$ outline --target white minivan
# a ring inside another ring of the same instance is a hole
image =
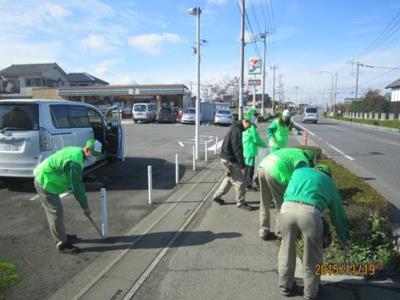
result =
[[[95,107],[85,103],[62,100],[26,99],[16,99],[14,100],[0,100],[0,177],[33,177],[33,170],[38,164],[54,152],[68,146],[76,146],[83,147],[88,139],[93,137],[103,143],[103,155],[96,159],[92,158],[86,161],[86,166],[92,165],[98,161],[113,157],[124,158],[124,136],[121,121],[117,119],[109,120]],[[117,107],[111,107],[111,111]]]
[[[152,122],[155,120],[156,116],[156,105],[152,103],[135,103],[132,108],[132,119],[135,123],[138,121],[143,121]]]
[[[316,124],[318,121],[318,111],[317,107],[315,107],[307,106],[309,107],[305,107],[304,110],[303,123],[310,122],[312,122]]]

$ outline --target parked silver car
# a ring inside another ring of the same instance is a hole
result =
[[[233,123],[233,118],[232,113],[228,110],[217,110],[216,114],[215,115],[214,124],[217,125],[232,125]]]
[[[103,155],[97,159],[91,158],[86,161],[86,167],[111,156],[123,158],[124,150],[123,129],[119,119],[109,120],[94,106],[84,103],[58,100],[22,99],[14,100],[0,100],[0,177],[33,177],[33,169],[43,160],[56,151],[68,146],[78,146],[83,147],[88,139],[93,137],[103,143]]]
[[[132,118],[135,124],[137,121],[141,121],[152,122],[155,120],[156,116],[156,108],[155,104],[149,103],[135,103],[132,108]]]

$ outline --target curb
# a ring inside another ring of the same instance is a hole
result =
[[[359,123],[358,122],[354,122],[342,120],[331,118],[326,118],[328,119],[340,122],[347,124],[352,124],[356,126],[371,128],[377,129],[379,130],[391,132],[396,133],[400,133],[400,129],[392,128],[381,126],[372,125]]]

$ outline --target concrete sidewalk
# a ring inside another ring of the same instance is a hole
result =
[[[190,227],[190,233],[179,241],[180,246],[170,250],[168,254],[145,282],[132,299],[231,299],[287,299],[279,293],[277,285],[277,258],[279,247],[279,241],[263,241],[258,238],[258,211],[248,212],[237,209],[233,202],[229,205],[219,206],[210,199]],[[318,299],[400,299],[400,286],[382,283],[380,287],[371,286],[368,282],[347,279],[341,282],[336,277],[334,282],[323,283]],[[209,241],[195,245],[196,232],[206,232],[210,232]],[[257,206],[258,193],[250,192],[246,196],[248,201]],[[228,200],[233,200],[235,196],[231,193],[224,198]],[[289,299],[303,299],[301,293]],[[302,279],[296,278],[297,285],[302,286]]]
[[[279,241],[263,241],[258,238],[258,210],[249,212],[236,208],[233,190],[223,198],[229,203],[221,207],[212,201],[212,195],[220,183],[223,170],[219,161],[215,160],[200,172],[189,182],[185,184],[163,204],[136,226],[124,237],[116,237],[107,243],[99,241],[99,245],[87,250],[94,251],[105,251],[101,257],[69,282],[52,297],[52,299],[149,299],[177,300],[183,299],[287,299],[279,293],[277,285],[277,258],[279,247]],[[327,278],[333,282],[323,282],[318,299],[400,299],[400,285],[381,282],[379,287],[360,279],[335,277]],[[246,196],[248,203],[258,207],[259,195],[255,192],[248,192]],[[289,299],[302,299],[301,288],[299,293]],[[302,279],[296,278],[298,285],[302,287]],[[296,274],[302,273],[299,267]],[[274,222],[275,212],[271,214]]]

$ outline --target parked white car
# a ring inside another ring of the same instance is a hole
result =
[[[88,139],[93,137],[103,143],[103,155],[96,159],[92,158],[86,161],[85,166],[89,166],[108,157],[117,157],[122,159],[124,155],[124,148],[123,129],[119,118],[109,120],[94,106],[84,103],[60,100],[24,99],[16,99],[14,100],[0,100],[0,177],[33,177],[33,170],[38,164],[54,152],[68,146],[76,146],[83,147]],[[111,111],[117,107],[111,107]]]
[[[152,122],[155,120],[156,116],[156,108],[155,104],[149,103],[135,103],[132,108],[132,118],[135,124],[138,121],[143,121]]]
[[[233,118],[232,113],[228,110],[217,110],[216,114],[215,115],[214,124],[217,125],[229,125],[233,124]]]
[[[195,124],[196,113],[196,109],[193,107],[188,107],[184,113],[182,114],[181,123],[186,124]],[[199,118],[200,120],[201,123],[202,117],[201,112]]]
[[[305,123],[308,122],[312,122],[316,124],[318,121],[318,109],[315,107],[305,107],[304,110],[303,122]]]

